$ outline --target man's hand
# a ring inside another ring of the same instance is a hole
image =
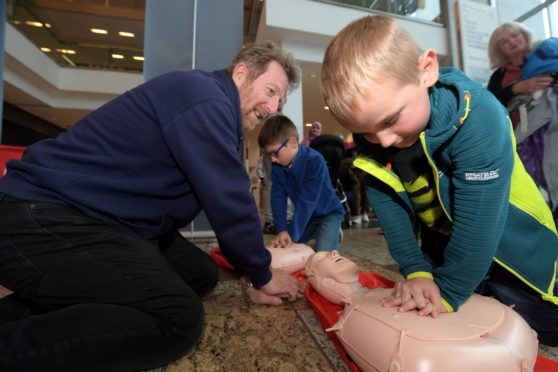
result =
[[[441,301],[440,291],[438,287],[431,278],[417,277],[411,279],[396,283],[393,291],[391,297],[387,297],[382,300],[382,304],[386,307],[394,307],[398,306],[400,312],[405,312],[410,310],[417,309],[419,314],[424,316],[429,315],[436,318],[440,313],[447,312]]]
[[[254,288],[249,289],[249,295],[252,301],[257,303],[277,305],[281,303],[281,299],[285,298],[292,302],[296,300],[304,297],[304,286],[296,278],[288,274],[284,271],[280,269],[271,269],[272,273],[272,279],[258,290]]]
[[[274,240],[270,243],[273,248],[285,248],[289,246],[293,243],[291,238],[288,232],[287,231],[283,231],[279,233],[278,233]]]

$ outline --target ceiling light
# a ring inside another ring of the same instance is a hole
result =
[[[44,26],[43,23],[34,21],[27,21],[24,23],[30,26],[38,27],[42,27]]]
[[[56,49],[59,53],[66,54],[76,54],[76,51],[75,50],[67,49]]]
[[[135,34],[130,32],[127,32],[122,31],[118,32],[119,35],[125,37],[135,37]]]
[[[124,59],[124,56],[120,54],[112,54],[112,58],[117,59]]]
[[[310,76],[310,78],[316,78],[317,76],[317,74],[315,73],[311,73]]]
[[[310,127],[312,126],[312,123],[305,123],[305,126]]]
[[[108,34],[108,31],[103,29],[92,28],[89,30],[93,33],[100,34]]]
[[[324,106],[325,111],[326,110],[329,110],[329,107],[328,106]]]
[[[140,61],[144,61],[144,57],[142,56],[133,56],[132,58],[135,60]]]
[[[47,53],[47,52],[51,52],[51,48],[45,47],[41,47],[40,50]]]

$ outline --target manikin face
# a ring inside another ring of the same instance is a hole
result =
[[[243,62],[235,66],[233,73],[233,78],[239,90],[242,120],[243,130],[250,130],[254,129],[256,125],[263,122],[271,115],[276,113],[281,110],[286,100],[286,95],[288,88],[288,78],[283,68],[276,61],[271,61],[264,72],[254,80],[250,80],[248,67]]]
[[[515,57],[524,53],[527,49],[527,43],[525,37],[522,32],[506,28],[500,32],[500,36],[498,40],[498,46],[502,54],[509,59]]]
[[[420,134],[427,126],[430,115],[430,104],[428,90],[438,79],[438,66],[434,51],[427,51],[419,58],[419,83],[408,83],[402,86],[395,78],[388,78],[380,82],[371,83],[368,94],[357,100],[357,110],[354,122],[343,124],[348,129],[353,133],[362,134],[369,142],[379,144],[385,148],[391,147],[406,148],[414,144],[418,139]]]
[[[327,278],[332,278],[338,282],[346,283],[354,281],[358,279],[359,268],[354,262],[339,255],[338,251],[325,252],[321,251],[316,253],[309,258],[307,262],[307,269],[310,275]]]

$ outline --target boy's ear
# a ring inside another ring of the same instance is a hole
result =
[[[439,65],[437,59],[436,53],[433,49],[429,49],[424,51],[419,58],[419,65],[420,83],[425,86],[429,87],[433,85],[437,82],[439,75]]]
[[[295,146],[293,147],[298,147],[298,143],[299,145],[297,138],[295,136],[291,136],[289,139],[289,144]]]

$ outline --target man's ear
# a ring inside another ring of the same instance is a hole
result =
[[[439,65],[437,59],[436,52],[432,49],[428,49],[421,54],[419,58],[419,65],[420,83],[426,87],[430,87],[435,84],[438,80],[439,74]]]
[[[245,63],[241,62],[235,66],[233,70],[232,75],[233,80],[239,88],[249,77],[249,72],[248,68]]]

